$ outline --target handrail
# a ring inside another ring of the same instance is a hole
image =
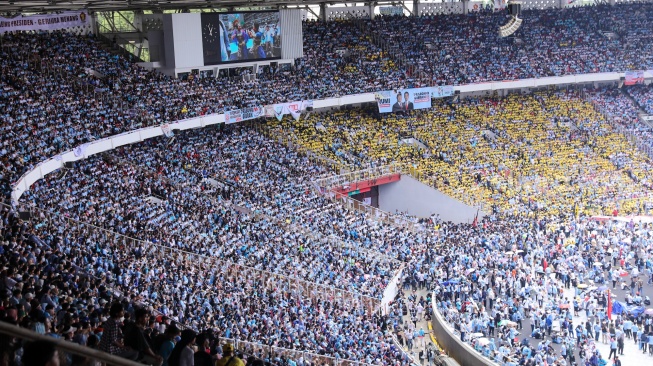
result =
[[[311,183],[325,196],[333,200],[340,200],[345,202],[345,207],[354,210],[367,213],[372,217],[377,220],[396,227],[409,229],[414,232],[424,229],[412,221],[399,215],[395,215],[364,203],[353,199],[347,195],[335,191],[333,188],[343,186],[362,181],[374,179],[395,174],[406,174],[401,164],[397,163],[386,165],[359,170],[351,171],[338,175],[316,179]]]
[[[384,259],[395,264],[400,265],[404,263],[400,260],[392,257],[388,255],[372,249],[363,248],[358,245],[351,244],[339,239],[333,235],[326,236],[318,231],[311,231],[301,226],[292,223],[288,223],[277,217],[269,215],[258,210],[251,210],[250,215],[259,218],[263,218],[278,225],[287,229],[289,228],[293,231],[299,232],[311,239],[337,245],[341,248],[347,248],[357,250],[373,257],[381,256]],[[122,158],[114,156],[109,157],[122,164],[127,164],[132,167],[146,173],[153,174],[157,172],[145,168],[141,165],[137,165]],[[174,186],[179,186],[178,182],[170,178],[157,175],[161,179]],[[225,200],[225,206],[231,205],[243,209],[245,208],[229,200]],[[199,194],[203,194],[217,206],[219,205],[213,197],[203,192]],[[239,187],[231,186],[234,189]]]
[[[73,354],[94,359],[111,365],[124,366],[143,366],[143,364],[139,363],[88,347],[82,346],[76,343],[40,334],[28,329],[0,321],[0,334],[2,334],[30,341],[45,341],[54,344],[57,348]]]
[[[556,77],[535,78],[518,80],[514,80],[460,85],[454,87],[457,92],[464,93],[483,91],[491,91],[522,88],[532,88],[552,85],[618,81],[624,76],[626,72],[612,72],[610,73],[595,73],[571,75]],[[87,146],[109,141],[110,147],[98,147],[93,150],[104,149],[100,151],[93,151],[90,155],[103,151],[110,150],[123,145],[142,141],[163,134],[159,126],[126,131],[116,135],[106,137],[80,146],[85,150]],[[370,92],[345,96],[314,100],[314,109],[324,108],[375,101],[374,93]],[[38,163],[29,171],[22,175],[17,182],[12,183],[12,197],[16,202],[22,194],[21,188],[27,190],[35,180],[41,179],[43,175],[49,174],[52,170],[42,173],[40,169],[43,164],[52,161],[54,157]],[[168,123],[171,129],[179,128],[183,129],[196,128],[218,123],[224,123],[224,113],[220,114],[212,114],[174,121]],[[73,149],[57,154],[59,167],[65,162],[78,160],[87,157],[86,153],[82,151],[82,156],[73,154]],[[132,134],[138,131],[134,138],[119,142],[112,140],[118,136]],[[36,171],[40,172],[41,177],[30,177],[29,184],[26,178]],[[653,76],[651,72],[645,71],[645,78],[649,79]],[[336,164],[341,170],[348,168],[340,164]]]
[[[216,261],[224,265],[242,267],[252,271],[266,274],[269,276],[274,276],[279,277],[289,282],[302,283],[306,285],[311,285],[317,287],[323,287],[327,294],[330,292],[334,294],[339,293],[342,298],[345,294],[352,298],[356,298],[373,302],[379,302],[381,301],[373,297],[361,294],[357,294],[350,291],[309,281],[299,278],[289,276],[260,269],[253,268],[248,266],[201,254],[190,252],[180,249],[154,243],[134,238],[85,222],[68,217],[60,213],[53,212],[43,208],[37,207],[30,203],[19,203],[19,206],[28,207],[32,210],[44,212],[75,223],[81,225],[105,232],[106,234],[149,246],[160,250],[165,253],[167,251],[176,253],[177,255],[197,257],[202,261],[201,263]]]
[[[491,359],[480,354],[468,343],[460,340],[451,329],[447,329],[447,327],[452,327],[439,311],[437,304],[437,297],[434,290],[432,294],[431,304],[433,312],[433,317],[432,322],[435,320],[440,323],[446,325],[441,329],[450,336],[450,341],[459,345],[463,352],[465,352],[475,359],[474,365],[493,366],[498,366],[498,364]],[[448,355],[461,365],[470,365],[471,363],[466,363],[455,350],[445,349]],[[444,337],[437,337],[440,343],[441,342],[445,341]],[[436,328],[434,322],[434,332]]]
[[[108,234],[138,243],[144,243],[155,249],[161,250],[160,254],[166,257],[172,257],[173,253],[181,254],[182,258],[185,256],[195,256],[198,258],[197,263],[207,264],[212,265],[211,261],[215,261],[235,267],[243,267],[249,270],[257,272],[265,273],[272,277],[274,276],[279,277],[283,280],[288,282],[289,288],[309,294],[316,293],[321,294],[332,301],[341,301],[351,306],[357,303],[360,307],[369,309],[370,314],[381,310],[380,305],[380,301],[368,296],[360,294],[355,294],[348,291],[308,281],[249,267],[215,258],[189,252],[136,239],[68,217],[59,213],[52,212],[48,210],[21,203],[21,205],[30,207],[34,210],[44,212],[80,225],[90,227],[94,229],[102,231]],[[307,351],[301,351],[300,353],[314,357],[321,358],[323,357],[332,358]],[[299,351],[273,346],[269,346],[278,349],[284,352],[297,352]],[[146,306],[151,305],[146,301],[141,301],[139,305]],[[352,363],[356,361],[341,359],[342,362]],[[239,270],[239,274],[247,271]],[[7,206],[6,204],[0,202],[0,205]],[[333,363],[334,366],[341,364],[339,363]],[[370,364],[360,363],[364,366]],[[131,364],[123,366],[133,366]],[[312,284],[313,288],[308,287]],[[122,297],[121,293],[118,297]],[[298,296],[306,296],[300,294]]]

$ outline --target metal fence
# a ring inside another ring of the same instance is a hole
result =
[[[60,364],[64,366],[68,364],[67,360],[68,356],[76,356],[85,361],[93,360],[98,361],[105,365],[122,366],[142,366],[143,364],[132,361],[103,352],[97,350],[89,347],[82,346],[74,342],[39,334],[31,330],[4,322],[0,322],[0,336],[5,337],[15,338],[27,343],[37,341],[51,343],[58,352]],[[0,356],[9,356],[10,354],[3,354],[11,351],[8,349],[1,349]]]
[[[67,228],[82,229],[90,237],[102,238],[125,250],[129,250],[137,248],[146,248],[145,254],[158,259],[166,259],[181,260],[196,264],[201,267],[219,267],[224,274],[237,275],[242,278],[262,278],[268,283],[283,284],[285,288],[290,289],[295,296],[297,300],[303,300],[316,299],[349,306],[359,306],[365,309],[369,315],[380,309],[380,301],[371,297],[300,279],[262,270],[212,257],[154,243],[136,239],[105,229],[73,219],[64,215],[21,203],[17,206],[18,211],[28,211],[32,213],[32,221],[37,221],[39,225],[51,224],[58,228]]]

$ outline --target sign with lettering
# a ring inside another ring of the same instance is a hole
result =
[[[83,26],[87,26],[90,21],[90,19],[86,11],[71,11],[58,14],[44,14],[23,16],[23,15],[11,18],[0,17],[0,34],[15,31],[26,31],[55,30]]]

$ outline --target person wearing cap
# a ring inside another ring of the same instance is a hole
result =
[[[245,366],[243,362],[240,358],[236,357],[234,353],[234,348],[232,344],[227,343],[222,346],[223,356],[221,359],[216,362],[216,366]]]

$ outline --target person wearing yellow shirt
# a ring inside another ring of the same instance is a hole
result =
[[[222,346],[223,353],[223,357],[216,362],[216,366],[245,366],[243,361],[234,354],[234,348],[232,344],[227,343]]]

